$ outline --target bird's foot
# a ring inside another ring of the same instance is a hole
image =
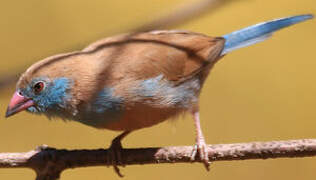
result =
[[[197,153],[199,153],[199,157],[200,159],[203,163],[207,171],[211,170],[210,169],[209,166],[210,168],[210,163],[208,155],[207,146],[204,140],[198,140],[196,144],[194,146],[191,156],[191,161],[194,161],[196,157]]]
[[[112,164],[114,169],[114,170],[119,177],[123,177],[118,166],[119,165],[123,166],[124,168],[125,164],[123,163],[122,162],[122,151],[123,149],[119,138],[114,138],[116,139],[113,139],[112,143],[109,149],[108,150],[108,156],[107,158],[108,164]]]

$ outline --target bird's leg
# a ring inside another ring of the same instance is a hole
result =
[[[192,114],[194,118],[195,127],[196,131],[196,143],[193,150],[191,157],[191,160],[194,161],[197,153],[199,153],[199,156],[207,170],[209,171],[209,166],[210,164],[208,156],[207,145],[206,145],[204,137],[201,129],[200,122],[199,111],[193,111]]]
[[[122,147],[121,140],[131,132],[132,131],[126,131],[115,137],[112,141],[112,143],[109,149],[108,154],[108,162],[110,162],[113,166],[116,173],[121,177],[123,177],[123,176],[120,172],[118,165],[120,165],[124,166],[124,164],[122,162],[122,157],[121,155],[123,147],[122,149]]]

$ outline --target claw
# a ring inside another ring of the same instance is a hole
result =
[[[209,166],[210,168],[210,163],[208,155],[207,146],[205,143],[201,142],[197,142],[197,144],[195,144],[191,155],[191,161],[195,161],[195,160],[197,153],[199,153],[199,157],[200,159],[203,163],[207,171],[211,170],[210,169]]]
[[[192,151],[191,155],[191,159],[190,157],[191,161],[195,161],[195,158],[198,151],[198,147],[197,144],[195,144]]]
[[[118,175],[119,177],[123,177],[124,176],[120,173],[120,169],[117,166],[122,164],[121,159],[121,155],[122,147],[120,142],[114,141],[113,141],[108,151],[107,163],[109,166],[109,164],[113,165],[113,167],[115,171]]]
[[[128,134],[131,132],[129,131],[125,131],[127,132],[124,132],[120,135],[116,137],[116,138],[112,140],[112,143],[109,149],[108,148],[107,162],[108,166],[109,164],[113,165],[114,170],[119,177],[125,177],[121,173],[119,168],[118,165],[125,167],[125,165],[122,161],[122,153],[123,149],[121,144],[121,140]]]
[[[121,154],[123,149],[121,143],[121,142],[116,139],[114,139],[108,151],[107,164],[112,164],[114,169],[116,173],[119,177],[123,177],[118,166],[123,164],[122,161]]]

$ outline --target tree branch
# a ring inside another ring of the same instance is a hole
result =
[[[51,148],[46,146],[41,146],[35,150],[23,153],[0,153],[0,168],[30,168],[36,171],[37,175],[37,180],[51,180],[59,178],[61,172],[66,169],[71,168],[94,166],[112,165],[107,162],[108,154],[108,150],[104,149],[88,150],[68,150]],[[278,141],[264,142],[241,143],[235,144],[226,144],[210,145],[208,146],[209,158],[212,161],[223,161],[240,160],[257,159],[280,158],[286,158],[307,157],[316,156],[316,139],[305,139],[301,140]],[[180,146],[178,147],[142,148],[136,149],[124,149],[122,152],[122,161],[125,165],[144,164],[171,163],[186,163],[191,162],[190,157],[194,146]],[[194,162],[201,162],[198,156]]]

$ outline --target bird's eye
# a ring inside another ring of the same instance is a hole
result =
[[[44,82],[40,81],[41,82],[37,82],[33,87],[33,90],[35,94],[37,94],[41,92],[44,88],[44,84],[45,86]]]

